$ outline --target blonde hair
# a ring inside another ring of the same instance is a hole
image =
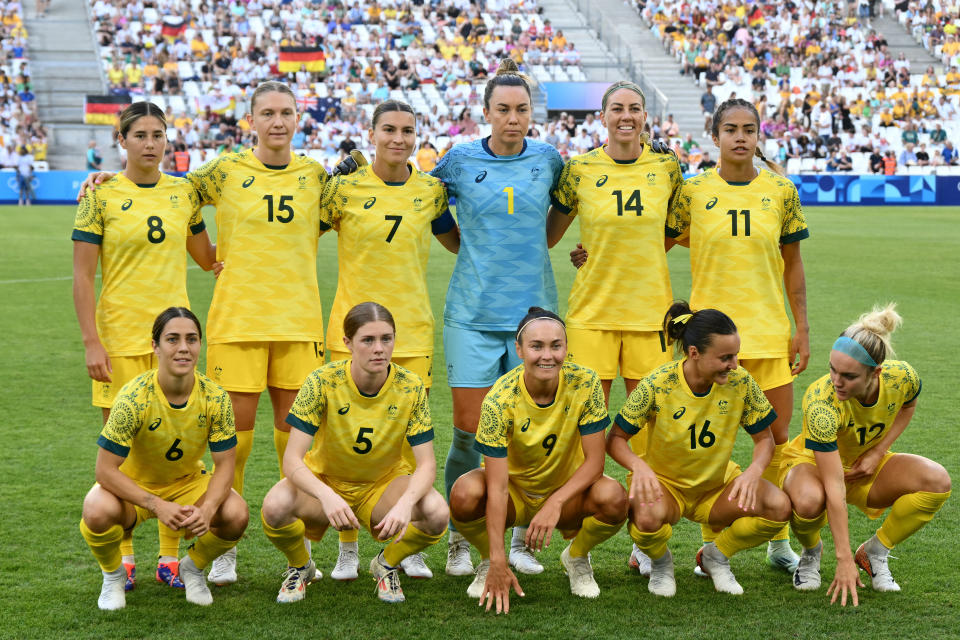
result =
[[[296,96],[287,84],[276,81],[266,81],[258,84],[252,94],[250,101],[250,108],[251,114],[254,110],[255,104],[258,98],[267,93],[276,92],[289,96],[294,102],[294,106],[296,110]]]
[[[863,347],[874,361],[879,364],[886,359],[895,355],[891,343],[891,335],[902,323],[902,318],[896,311],[896,303],[891,302],[883,306],[875,305],[871,311],[861,315],[856,322],[848,327],[841,335],[853,339]]]
[[[627,80],[620,80],[608,87],[602,97],[601,106],[601,112],[605,113],[609,97],[616,91],[622,89],[626,89],[635,92],[640,97],[643,110],[646,111],[646,107],[645,96],[641,88],[634,82]],[[640,140],[642,144],[647,144],[650,140],[650,134],[645,130],[640,133]]]

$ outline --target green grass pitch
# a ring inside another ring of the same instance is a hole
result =
[[[746,592],[741,598],[722,595],[691,573],[699,529],[686,521],[677,526],[671,546],[676,558],[678,593],[672,600],[656,599],[647,592],[646,580],[629,573],[626,563],[630,542],[625,530],[593,552],[593,562],[602,593],[598,600],[583,601],[571,596],[558,560],[563,544],[558,535],[541,557],[548,570],[540,576],[520,578],[527,595],[514,600],[508,617],[485,614],[464,595],[469,580],[444,577],[444,544],[427,550],[427,558],[437,577],[428,581],[403,580],[408,602],[395,607],[377,602],[372,581],[364,570],[376,547],[366,534],[361,535],[361,579],[349,584],[325,579],[309,587],[305,602],[282,607],[274,602],[285,561],[263,536],[258,515],[261,499],[277,478],[268,399],[262,397],[253,453],[247,468],[247,494],[252,520],[240,548],[240,583],[214,591],[215,604],[207,609],[186,605],[182,594],[152,580],[157,528],[150,522],[135,533],[141,575],[122,612],[102,613],[95,608],[101,576],[77,529],[82,498],[92,483],[100,411],[90,406],[90,388],[70,293],[72,207],[1,208],[0,217],[6,247],[0,255],[0,295],[4,310],[0,323],[4,349],[0,395],[0,466],[4,471],[0,486],[0,637],[184,638],[243,637],[393,638],[560,637],[618,638],[631,636],[741,638],[887,637],[898,631],[913,637],[957,637],[960,578],[952,551],[960,521],[960,507],[955,496],[928,527],[893,551],[892,570],[904,592],[884,595],[863,589],[859,609],[830,607],[825,592],[835,566],[829,533],[825,531],[824,588],[815,593],[796,593],[786,575],[767,568],[760,548],[735,556],[732,565]],[[955,478],[960,465],[957,423],[958,377],[951,363],[960,337],[960,236],[956,209],[890,208],[811,208],[806,211],[812,235],[803,245],[812,332],[812,361],[797,382],[791,436],[799,431],[799,398],[809,383],[826,372],[827,351],[836,334],[875,302],[897,301],[906,323],[894,338],[898,354],[916,367],[925,381],[916,416],[894,449],[925,455],[944,464]],[[443,366],[437,366],[431,403],[436,430],[435,447],[441,470],[450,438],[451,404]],[[331,234],[321,239],[318,265],[324,309],[330,309],[336,282],[336,238]],[[454,259],[434,243],[430,265],[433,311],[438,318]],[[566,256],[579,234],[575,225],[553,255],[563,310],[574,272]],[[212,291],[213,277],[195,268],[188,273],[192,305],[204,320]],[[675,295],[682,296],[690,289],[687,250],[677,247],[669,255]],[[879,524],[851,509],[851,536],[854,546],[869,536]],[[326,574],[335,562],[335,534],[313,547],[317,563]],[[735,453],[739,461],[749,460],[749,438],[743,435]],[[624,401],[622,386],[616,382],[610,410],[615,413]],[[605,471],[622,480],[624,472],[609,459]],[[439,365],[442,345],[438,321],[436,344]]]

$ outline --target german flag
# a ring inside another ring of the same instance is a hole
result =
[[[314,72],[321,72],[325,71],[325,55],[322,49],[309,47],[281,46],[278,63],[278,70],[283,73],[291,73],[301,70],[301,64],[305,66],[307,71]]]
[[[129,96],[123,95],[87,95],[85,98],[84,109],[84,122],[87,124],[110,125],[116,124],[118,114],[131,103]]]
[[[184,33],[187,25],[184,19],[178,16],[165,16],[163,20],[162,31],[161,30],[163,36],[170,41],[174,40]]]

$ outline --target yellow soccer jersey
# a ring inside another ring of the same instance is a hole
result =
[[[668,212],[682,184],[682,175],[676,158],[671,154],[654,153],[646,144],[639,158],[630,164],[613,160],[602,147],[571,159],[564,168],[552,197],[552,204],[562,212],[579,216],[581,241],[591,257],[577,272],[569,298],[567,324],[572,328],[600,330],[650,331],[661,330],[663,314],[673,299],[664,247],[664,234],[675,235],[665,224]]]
[[[150,336],[154,320],[159,313],[170,306],[189,306],[186,282],[186,238],[205,229],[198,195],[188,180],[162,174],[157,184],[151,187],[140,187],[120,173],[93,191],[88,191],[78,206],[72,240],[100,245],[102,284],[96,315],[98,333],[108,354],[115,356],[131,356],[147,354],[152,351]]]
[[[631,437],[642,430],[641,437],[645,437],[646,452],[641,456],[652,469],[678,487],[710,490],[721,486],[739,428],[743,427],[750,434],[757,434],[770,426],[776,417],[774,410],[758,385],[746,370],[740,367],[730,373],[726,385],[713,385],[705,395],[698,395],[690,390],[682,370],[684,359],[664,364],[641,379],[616,418],[616,424]],[[634,451],[643,451],[642,442],[635,440],[631,445]]]
[[[149,486],[162,486],[204,469],[202,458],[208,446],[213,452],[226,451],[236,445],[235,423],[230,398],[226,391],[204,375],[196,371],[193,390],[185,406],[176,408],[167,401],[157,380],[157,370],[153,369],[136,377],[123,387],[116,398],[109,417],[98,440],[98,446],[125,458],[119,469],[139,484]]]
[[[560,374],[560,380],[554,402],[546,407],[541,407],[532,400],[523,382],[523,365],[518,366],[500,378],[484,399],[474,447],[477,451],[488,457],[507,458],[510,480],[530,496],[546,496],[563,485],[584,462],[580,437],[602,431],[610,424],[599,377],[593,370],[564,361]]]
[[[447,209],[446,191],[441,181],[411,167],[411,175],[405,183],[385,183],[367,165],[351,175],[334,177],[327,184],[321,206],[321,222],[324,228],[334,228],[338,234],[338,283],[327,332],[328,345],[343,350],[343,318],[353,306],[366,301],[375,301],[391,311],[397,326],[396,357],[432,355],[434,338],[433,319],[426,283],[426,273],[432,233],[441,233],[451,230],[455,224]]]
[[[667,221],[667,226],[679,235],[689,235],[692,278],[691,307],[695,309],[716,308],[730,316],[737,326],[741,341],[740,358],[785,358],[789,353],[790,324],[785,310],[781,245],[799,241],[809,236],[796,188],[790,180],[762,168],[751,183],[728,183],[719,176],[714,168],[686,180]]]
[[[298,341],[321,342],[323,336],[321,304],[317,281],[317,239],[320,234],[319,201],[328,176],[324,168],[311,158],[291,154],[290,163],[283,167],[266,166],[256,158],[251,150],[221,155],[188,175],[206,203],[217,206],[217,259],[224,261],[224,270],[217,280],[207,322],[208,344],[253,341]]]
[[[290,425],[314,437],[313,445],[305,457],[305,464],[314,472],[340,482],[361,484],[374,482],[390,473],[410,471],[402,456],[403,438],[412,446],[431,441],[434,436],[427,397],[421,379],[415,374],[395,364],[391,364],[387,381],[376,396],[366,396],[358,390],[350,374],[351,359],[327,364],[311,373],[302,386],[287,418]]]
[[[873,405],[865,406],[855,399],[843,401],[838,400],[828,374],[811,384],[804,396],[802,404],[803,422],[803,433],[790,444],[791,450],[801,451],[805,448],[812,451],[839,451],[844,467],[849,468],[866,451],[878,444],[895,419],[903,405],[913,401],[920,393],[922,383],[916,371],[907,362],[888,360],[883,362],[879,382],[879,398]]]

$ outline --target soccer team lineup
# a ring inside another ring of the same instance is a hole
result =
[[[604,599],[608,588],[633,592],[638,601],[683,597],[669,543],[681,519],[696,523],[703,545],[676,567],[710,580],[720,599],[745,594],[729,560],[746,549],[765,548],[771,590],[791,587],[829,607],[861,605],[863,591],[900,592],[889,562],[891,550],[936,520],[951,491],[951,476],[939,462],[895,446],[918,410],[922,374],[892,351],[891,336],[903,321],[889,292],[876,291],[876,307],[842,309],[846,322],[814,330],[837,337],[827,353],[811,359],[803,244],[811,235],[796,187],[759,147],[760,117],[752,102],[734,97],[717,105],[710,134],[720,153],[717,165],[685,179],[674,152],[643,133],[647,103],[640,86],[626,80],[611,83],[598,106],[609,142],[565,162],[553,146],[527,136],[532,114],[531,86],[511,59],[503,59],[480,98],[491,135],[451,146],[428,174],[409,163],[418,141],[415,109],[399,99],[380,100],[369,124],[373,156],[329,174],[317,160],[291,152],[298,114],[295,95],[284,82],[261,81],[251,93],[247,121],[257,140],[254,148],[225,153],[178,178],[161,172],[168,127],[163,110],[145,100],[122,110],[117,131],[128,161],[122,173],[92,174],[82,188],[73,229],[73,295],[95,407],[103,410],[92,486],[83,499],[79,530],[103,576],[98,608],[120,610],[145,578],[182,590],[189,604],[214,605],[214,585],[243,590],[245,546],[275,546],[277,607],[303,606],[317,580],[373,579],[378,600],[395,604],[418,598],[415,577],[446,581],[451,606],[466,595],[492,614],[523,608],[524,577],[546,571],[538,556],[550,544],[563,546],[559,565],[546,568],[557,581],[569,581],[570,598]],[[243,487],[263,390],[272,411],[275,482],[252,510]],[[430,250],[456,254],[442,313],[443,359],[434,360],[434,313],[427,290]],[[590,550],[615,543],[638,580],[600,588]],[[318,238],[336,234],[338,269],[333,307],[321,309],[317,268]],[[580,236],[565,268],[577,270],[570,291],[558,291],[548,249],[559,243],[576,217]],[[215,284],[205,326],[189,308],[187,262],[196,263]],[[672,291],[666,254],[689,253],[691,291]],[[157,566],[134,554],[135,527],[157,532]],[[429,400],[452,395],[452,425],[433,423]],[[435,544],[447,547],[444,575],[434,577],[422,552]],[[326,577],[311,555],[337,538],[337,561]],[[360,536],[371,536],[379,550],[366,566],[357,550]],[[874,534],[854,540],[851,521],[877,518]],[[626,402],[608,407],[616,377],[623,377]],[[201,209],[216,209],[216,244],[208,234]],[[795,388],[794,379],[809,366],[818,373],[809,388]],[[449,450],[435,451],[434,431],[452,429]],[[748,442],[750,460],[733,461],[736,439]],[[432,386],[434,368],[444,367],[449,390]],[[836,555],[836,565],[820,573],[823,553]],[[566,314],[558,315],[558,297],[569,296]],[[607,474],[625,469],[625,483]]]

